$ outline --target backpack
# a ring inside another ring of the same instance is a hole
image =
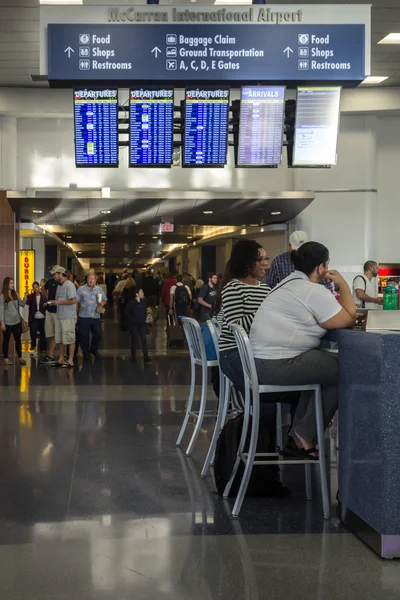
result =
[[[234,418],[228,420],[221,433],[217,442],[214,466],[214,474],[216,486],[219,495],[223,495],[224,490],[228,482],[235,463],[243,426],[244,415],[240,414]],[[254,464],[246,493],[247,497],[260,497],[274,495],[280,486],[284,489],[279,480],[279,471],[277,465],[258,465]],[[262,453],[274,452],[274,448],[271,449],[271,435],[266,417],[260,414],[257,452]],[[241,461],[234,481],[230,491],[230,496],[237,496],[244,471],[244,463]],[[248,452],[251,430],[251,417],[250,417],[247,440],[245,445],[244,452]]]
[[[176,306],[177,305],[188,305],[190,301],[188,290],[187,290],[185,285],[177,285],[176,288],[174,297]]]

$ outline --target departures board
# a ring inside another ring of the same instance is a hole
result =
[[[130,134],[129,155],[131,167],[168,167],[172,166],[173,149],[174,90],[167,88],[147,89],[142,87],[130,90]]]
[[[81,89],[74,91],[74,115],[75,137],[75,158],[77,167],[118,167],[119,161],[118,122],[118,89]]]
[[[227,161],[229,110],[229,88],[190,88],[185,91],[184,135],[183,148],[183,167],[223,167]]]

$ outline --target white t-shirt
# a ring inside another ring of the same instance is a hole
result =
[[[307,351],[318,347],[321,339],[327,331],[319,325],[332,318],[343,309],[326,287],[312,283],[304,273],[295,271],[273,290],[262,303],[254,318],[250,334],[250,340],[255,358],[272,360],[293,358]]]
[[[356,307],[363,307],[363,302],[356,297],[355,290],[359,289],[365,292],[369,296],[373,298],[377,298],[379,294],[378,283],[378,277],[373,277],[370,282],[368,277],[365,274],[361,275],[357,275],[353,281],[353,295]],[[380,305],[370,302],[365,302],[365,308],[371,310],[380,309]]]

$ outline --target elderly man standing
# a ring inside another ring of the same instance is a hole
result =
[[[78,334],[79,341],[85,360],[90,359],[90,352],[97,358],[101,358],[98,351],[102,336],[100,316],[103,308],[107,302],[107,297],[102,288],[96,285],[96,275],[93,273],[89,273],[86,284],[80,287],[77,291]],[[90,344],[90,333],[92,333],[92,338]]]

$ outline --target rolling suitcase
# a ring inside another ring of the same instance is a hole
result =
[[[168,346],[175,346],[173,345],[181,346],[183,345],[185,337],[184,331],[182,326],[178,325],[175,316],[168,315],[167,326],[167,340]]]

